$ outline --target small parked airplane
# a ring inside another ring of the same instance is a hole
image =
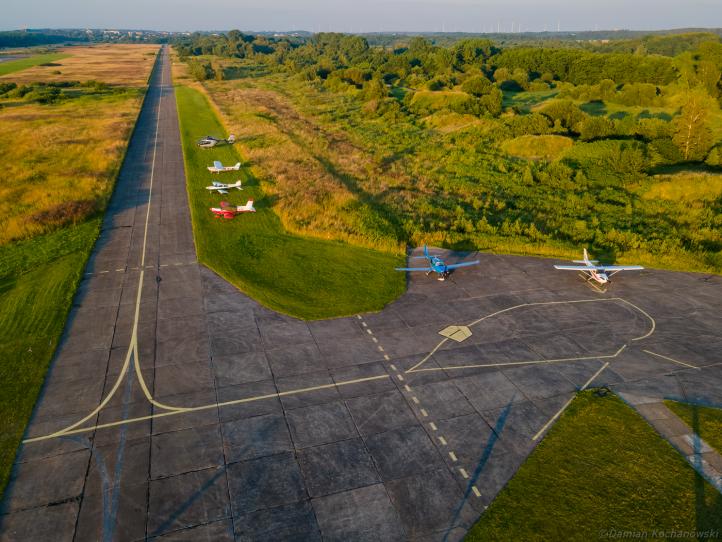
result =
[[[217,138],[209,135],[201,138],[197,141],[197,145],[202,148],[212,148],[219,144],[219,143],[224,142],[227,144],[233,144],[235,141],[235,135],[230,135],[227,139],[223,139]]]
[[[219,161],[214,161],[214,165],[207,168],[211,173],[216,173],[232,171],[238,171],[241,166],[240,161],[233,166],[225,166]]]
[[[397,271],[409,271],[413,272],[418,271],[425,271],[427,276],[431,273],[434,272],[439,275],[438,280],[443,281],[450,275],[450,271],[457,268],[470,266],[480,264],[479,260],[472,261],[448,265],[440,258],[429,254],[427,246],[424,245],[424,256],[412,256],[411,259],[427,259],[429,263],[428,267],[405,268],[396,268]]]
[[[562,270],[571,270],[580,271],[584,273],[588,276],[587,281],[593,280],[601,284],[606,284],[610,282],[610,277],[621,271],[628,270],[640,270],[645,269],[640,265],[617,266],[613,265],[609,266],[598,266],[598,260],[589,260],[587,249],[585,248],[583,252],[584,257],[583,260],[575,260],[574,263],[579,263],[585,265],[555,265],[554,268]]]
[[[206,189],[210,191],[216,191],[221,194],[227,194],[229,189],[236,188],[239,190],[243,190],[242,186],[242,181],[238,180],[235,184],[230,184],[222,183],[214,181],[211,186],[207,186]]]
[[[246,204],[242,206],[232,206],[227,202],[221,202],[219,208],[213,208],[209,209],[218,217],[221,217],[227,219],[232,219],[238,214],[248,212],[257,212],[253,205],[253,200],[248,200]]]

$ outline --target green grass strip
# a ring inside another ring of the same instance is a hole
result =
[[[722,528],[722,496],[690,467],[682,457],[635,412],[616,396],[597,397],[592,390],[580,394],[499,495],[467,536],[466,541],[515,540],[548,540],[581,541],[620,538],[623,532],[648,534],[625,537],[653,540],[665,539],[661,531],[703,531]],[[484,471],[476,485],[484,485]]]
[[[704,440],[711,446],[715,448],[718,452],[722,453],[722,409],[691,404],[668,400],[664,403]]]
[[[0,76],[12,73],[43,64],[70,57],[72,55],[64,53],[51,53],[47,54],[43,54],[6,62],[0,62]]]
[[[336,241],[302,237],[285,231],[278,217],[271,208],[272,200],[265,196],[258,182],[245,167],[238,172],[211,175],[206,169],[216,159],[229,166],[243,160],[233,146],[222,146],[212,149],[201,149],[196,144],[197,139],[208,134],[223,137],[226,132],[204,94],[190,87],[177,86],[176,93],[194,235],[199,260],[265,306],[299,318],[316,319],[350,315],[360,312],[379,310],[404,292],[405,275],[393,269],[403,261],[400,257]],[[216,219],[209,209],[223,200],[235,205],[244,203],[249,199],[254,199],[257,213],[237,216],[234,220]],[[215,180],[232,183],[239,179],[243,181],[244,191],[233,190],[227,195],[212,194],[203,188]]]
[[[0,497],[8,480],[17,449],[43,383],[52,356],[62,332],[78,282],[99,230],[99,218],[77,226],[73,226],[17,244],[0,247],[0,362]]]

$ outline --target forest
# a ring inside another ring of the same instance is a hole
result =
[[[189,72],[218,106],[227,125],[240,133],[239,144],[265,185],[286,228],[306,235],[337,238],[383,250],[426,242],[448,247],[560,256],[575,254],[582,245],[609,259],[636,260],[661,267],[719,272],[722,268],[721,86],[722,44],[718,35],[710,33],[647,36],[550,46],[508,45],[482,38],[466,38],[440,44],[426,38],[409,36],[390,45],[371,45],[364,36],[324,33],[308,37],[256,36],[234,31],[218,35],[193,35],[176,39],[174,46]]]

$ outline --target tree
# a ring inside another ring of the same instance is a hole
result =
[[[468,79],[461,85],[461,89],[467,93],[479,97],[487,94],[491,92],[493,85],[487,78],[482,75],[475,76]]]
[[[365,88],[365,95],[368,100],[379,100],[387,97],[388,93],[387,89],[381,78],[377,73],[371,80],[366,83]]]
[[[710,112],[716,108],[716,103],[703,89],[694,89],[687,93],[680,114],[674,121],[675,132],[673,138],[674,142],[680,150],[685,161],[698,161],[703,159],[713,144],[712,134],[708,125],[708,119]]]

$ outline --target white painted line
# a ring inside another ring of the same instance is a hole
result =
[[[464,479],[468,479],[469,478],[468,474],[465,470],[464,468],[459,468],[459,470],[461,474]]]
[[[360,315],[356,315],[357,319],[362,320],[362,316]]]
[[[372,333],[371,329],[366,328],[368,329],[366,330],[369,335],[373,335],[373,331]]]
[[[376,337],[372,337],[372,341],[375,343],[378,343],[378,339]]]
[[[166,267],[170,264],[160,264],[160,267]]]
[[[388,361],[389,359],[390,361],[390,358],[387,353],[386,355],[385,353],[384,358],[384,359]]]
[[[395,371],[397,371],[398,370],[394,364],[390,364],[390,368]]]
[[[447,453],[453,462],[457,462],[458,461],[457,457],[453,451],[451,451]]]
[[[564,411],[569,406],[576,396],[575,394],[556,412],[532,438],[533,441],[536,441],[546,430]],[[606,362],[580,389],[579,391],[584,391],[591,383],[598,376],[609,366],[609,362]]]
[[[438,429],[436,425],[434,424],[436,423],[430,422],[430,426],[433,431],[437,431]]]
[[[377,347],[379,351],[384,352],[384,348],[380,345],[377,346]]]
[[[423,409],[420,409],[420,411],[423,417],[428,417],[428,414],[425,409],[421,408]]]
[[[476,497],[481,497],[481,495],[477,487],[475,485],[471,487]]]
[[[105,271],[100,271],[97,273],[101,274],[105,274],[110,272],[107,270],[103,270]]]
[[[672,358],[670,357],[655,353],[648,350],[644,350],[642,351],[649,354],[683,366],[690,368],[701,370],[701,368]]]
[[[412,391],[409,385],[405,383],[404,388],[407,392],[411,392]]]
[[[114,271],[118,272],[125,271],[125,268],[118,268]]]
[[[419,403],[419,401],[417,397],[416,396],[412,396],[412,401],[416,404],[418,405]]]
[[[364,328],[368,327],[366,322],[363,322],[362,320],[362,325]]]
[[[440,436],[438,437],[441,444],[445,446],[447,445],[447,441],[446,440],[443,436]]]
[[[400,374],[397,374],[397,377],[399,381],[404,381],[404,377]]]

